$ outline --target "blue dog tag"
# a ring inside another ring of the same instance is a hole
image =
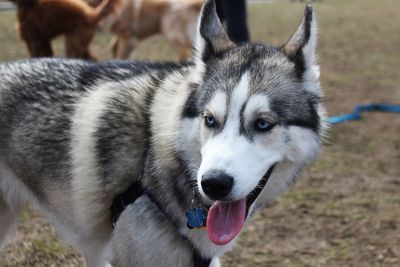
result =
[[[187,227],[190,229],[200,229],[206,226],[207,212],[205,209],[199,208],[191,208],[187,211],[186,215],[187,221]]]

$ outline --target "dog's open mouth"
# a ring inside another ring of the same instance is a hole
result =
[[[228,202],[216,201],[211,207],[208,213],[207,220],[207,230],[209,239],[214,243],[218,245],[224,245],[228,243],[236,237],[242,228],[248,216],[249,209],[261,192],[267,183],[271,175],[275,165],[273,165],[267,172],[253,191],[246,197],[240,200],[233,202]]]

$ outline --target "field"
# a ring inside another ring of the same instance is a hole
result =
[[[324,147],[317,161],[300,177],[295,185],[272,205],[261,213],[256,215],[241,236],[239,243],[234,250],[223,258],[224,266],[292,266],[296,267],[321,266],[400,266],[400,116],[396,114],[366,113],[362,120],[330,127]],[[319,21],[319,57],[326,105],[330,114],[349,112],[356,104],[374,102],[400,103],[400,0],[325,0],[315,5]],[[81,266],[82,262],[80,255],[57,239],[53,229],[36,213],[28,210],[22,214],[18,231],[10,243],[0,255],[0,266]],[[278,45],[285,42],[297,25],[303,13],[304,4],[284,2],[285,3],[250,4],[249,19],[253,39]],[[27,57],[26,49],[16,36],[14,29],[14,12],[2,12],[0,16],[0,61],[7,61]],[[176,59],[176,52],[158,36],[148,40],[133,54],[132,58],[157,60]],[[101,59],[111,59],[107,44],[110,36],[102,30],[91,47]],[[62,56],[62,41],[57,39],[57,54]]]

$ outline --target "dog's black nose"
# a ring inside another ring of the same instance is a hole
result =
[[[206,173],[202,176],[201,186],[205,194],[216,200],[221,199],[227,196],[231,192],[233,185],[233,177],[227,174],[222,171],[217,170],[213,170]]]

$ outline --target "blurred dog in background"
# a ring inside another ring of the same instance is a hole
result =
[[[119,0],[101,0],[97,6],[93,7],[81,0],[10,0],[16,3],[18,8],[17,17],[17,29],[21,38],[26,44],[31,57],[49,57],[53,56],[53,52],[51,44],[52,39],[61,35],[65,35],[65,53],[67,57],[81,58],[95,60],[95,56],[90,51],[89,46],[95,34],[99,21],[109,15],[120,2]]]
[[[197,23],[197,18],[204,0],[123,0],[119,13],[113,17],[115,19],[111,22],[110,29],[115,36],[112,41],[112,48],[113,56],[120,59],[127,59],[132,51],[134,50],[140,41],[150,36],[158,33],[162,33],[170,44],[178,49],[178,55],[180,60],[188,59],[191,55],[192,49],[192,45],[195,36]],[[100,0],[86,0],[94,4]]]

